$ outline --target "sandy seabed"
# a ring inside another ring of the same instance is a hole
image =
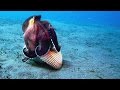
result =
[[[34,62],[39,59],[34,59],[27,62],[21,62],[24,57],[23,52],[22,54],[22,49],[24,45],[23,37],[23,33],[21,28],[21,24],[18,23],[10,24],[9,23],[5,24],[4,23],[0,24],[0,79],[120,79],[120,28],[111,27],[107,26],[91,25],[77,25],[62,23],[55,21],[51,22],[56,29],[56,31],[60,45],[62,46],[61,50],[63,55],[63,67],[59,70],[54,70],[50,68],[44,63],[40,61],[39,64]]]

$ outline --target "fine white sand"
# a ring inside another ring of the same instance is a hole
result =
[[[64,23],[62,23],[55,21],[51,21],[52,25],[56,28],[56,31],[60,45],[62,46],[61,50],[63,55],[63,67],[59,70],[54,70],[47,66],[45,63],[41,62],[38,64],[35,63],[34,60],[40,60],[38,59],[31,60],[27,62],[21,62],[24,57],[23,52],[22,54],[22,49],[24,45],[23,37],[23,33],[21,27],[21,23],[16,23],[10,24],[9,22],[7,23],[1,21],[0,26],[0,79],[120,79],[120,28],[112,27],[108,26],[90,25],[76,25]]]

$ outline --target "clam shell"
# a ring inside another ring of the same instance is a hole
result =
[[[60,52],[50,51],[48,53],[43,56],[40,57],[41,59],[49,65],[56,69],[59,69],[62,65],[62,55],[60,50]]]

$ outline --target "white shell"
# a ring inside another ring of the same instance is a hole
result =
[[[60,52],[50,51],[48,53],[43,56],[40,57],[41,59],[49,65],[56,69],[57,69],[61,68],[62,64],[62,55],[60,50]]]

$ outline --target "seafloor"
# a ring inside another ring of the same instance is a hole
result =
[[[22,54],[22,49],[24,45],[23,37],[23,33],[21,27],[22,24],[18,22],[18,23],[14,22],[10,23],[12,21],[4,20],[4,19],[0,21],[0,79],[120,79],[120,28],[118,28],[110,26],[90,25],[76,25],[64,23],[61,23],[56,21],[52,21],[53,26],[56,28],[56,34],[57,32],[59,42],[62,47],[63,61],[63,67],[59,70],[54,70],[50,68],[45,64],[42,62],[38,63],[40,64],[34,62],[34,60],[29,61],[25,63],[21,61],[24,57],[23,52]]]

